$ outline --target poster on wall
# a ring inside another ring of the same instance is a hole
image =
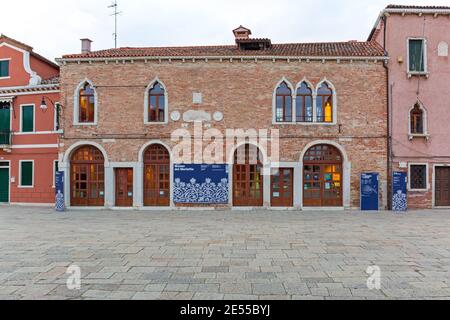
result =
[[[360,199],[361,197],[361,211],[375,211],[379,210],[379,173],[362,173],[361,176]]]
[[[229,200],[229,176],[228,165],[224,164],[213,164],[209,165],[205,164],[174,164],[174,188],[173,190],[174,202],[180,204],[228,204]]]
[[[393,172],[392,187],[393,188],[392,193],[393,198],[392,201],[392,210],[398,212],[402,212],[407,211],[407,172]]]
[[[58,170],[55,174],[55,207],[56,211],[60,212],[64,212],[65,211],[64,192],[64,172]]]

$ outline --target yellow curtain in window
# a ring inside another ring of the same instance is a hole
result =
[[[332,122],[332,107],[330,102],[329,101],[326,103],[325,110],[325,122]]]

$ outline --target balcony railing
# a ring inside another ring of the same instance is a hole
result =
[[[11,132],[9,131],[0,131],[0,146],[10,146],[11,144]]]

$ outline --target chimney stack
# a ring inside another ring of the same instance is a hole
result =
[[[241,25],[237,29],[233,30],[234,35],[236,40],[244,40],[249,39],[251,34],[252,34],[250,29],[246,28]]]
[[[92,52],[91,51],[91,44],[93,41],[87,38],[83,38],[85,39],[81,39],[82,47],[82,49],[81,50],[83,54]]]

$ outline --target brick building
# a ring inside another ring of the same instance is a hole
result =
[[[433,208],[450,207],[450,145],[447,140],[450,135],[450,120],[447,97],[450,96],[450,68],[448,50],[450,39],[450,7],[424,6],[408,6],[390,5],[382,11],[368,40],[377,42],[385,47],[390,57],[389,63],[390,123],[392,170],[408,172],[408,207],[413,208]]]
[[[128,207],[148,209],[166,207],[276,207],[301,209],[306,207],[359,208],[360,176],[363,172],[378,172],[380,176],[380,208],[387,206],[387,101],[385,57],[383,48],[377,42],[361,42],[272,44],[271,39],[253,39],[250,30],[240,27],[234,31],[236,44],[214,46],[147,48],[125,48],[91,51],[89,39],[83,40],[83,53],[64,56],[57,60],[61,68],[61,101],[65,107],[60,165],[66,176],[65,194],[67,206]],[[225,143],[215,150],[224,151],[213,167],[200,156],[209,147],[203,143],[211,138],[205,134],[199,140],[194,133],[200,125],[200,130],[216,132],[216,139],[224,141],[230,138],[227,129],[268,129],[271,135],[266,145],[249,138],[240,142],[233,138],[233,147]],[[178,159],[179,141],[173,140],[173,132],[190,140],[194,155],[182,165]],[[276,157],[275,141],[279,141],[279,158]],[[212,177],[201,176],[210,169]],[[279,129],[279,139],[272,135]]]
[[[59,100],[59,66],[36,53],[27,45],[1,34],[0,39],[0,203],[31,204],[53,204],[55,199],[54,182],[54,173],[57,167],[59,129],[56,104]]]

